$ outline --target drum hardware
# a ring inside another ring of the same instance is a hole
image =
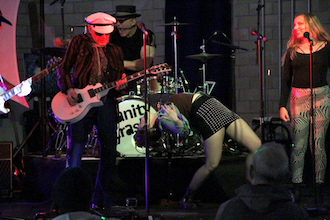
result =
[[[88,25],[87,23],[83,23],[81,24],[77,24],[67,25],[67,27],[73,27],[71,28],[76,27],[84,27]]]
[[[65,0],[60,0],[60,4],[61,2],[61,18],[62,30],[62,34],[64,40],[64,33],[65,35],[64,26],[64,6]],[[50,3],[50,7],[51,6],[57,2],[59,1],[59,0],[54,0]]]
[[[231,44],[220,42],[215,40],[211,40],[211,42],[217,44],[229,47],[230,49],[235,50],[239,49],[241,50],[248,51],[248,49],[244,48]]]
[[[174,21],[172,22],[159,25],[160,26],[180,26],[193,25],[190,23],[182,23],[178,21],[176,21],[176,17],[174,17]]]
[[[231,59],[232,73],[235,73],[235,54],[236,50],[239,50],[248,51],[248,49],[237,46],[232,44],[232,42],[227,36],[227,35],[222,32],[222,35],[228,40],[229,44],[220,42],[213,40],[211,40],[211,42],[216,44],[226,46],[230,48],[231,50]],[[231,100],[232,106],[232,110],[235,111],[236,107],[236,103],[235,82],[235,74],[232,74],[231,82],[232,82],[231,88],[232,98],[232,102]]]
[[[200,48],[202,51],[202,53],[198,54],[190,55],[186,56],[186,58],[191,59],[196,59],[201,61],[202,63],[202,87],[203,87],[202,91],[205,93],[210,94],[210,90],[209,92],[208,90],[205,78],[206,76],[206,72],[207,60],[212,59],[218,57],[222,57],[222,55],[220,54],[212,54],[206,53],[206,46],[205,39],[203,39],[203,42]]]
[[[204,50],[203,52],[199,54],[189,55],[185,57],[191,59],[196,59],[201,61],[204,62],[210,59],[218,57],[222,57],[222,55],[220,54],[212,54],[206,53]]]
[[[148,129],[148,133],[147,135],[149,142],[148,141],[149,146],[149,150],[153,155],[158,156],[196,156],[204,154],[204,147],[202,143],[202,139],[199,135],[195,133],[185,138],[180,138],[177,141],[177,135],[166,132],[160,130],[155,128],[150,128],[152,129]],[[140,138],[144,136],[144,130],[139,129],[134,136],[136,146],[141,148],[145,147],[144,139]]]
[[[215,81],[205,81],[206,85],[206,91],[208,91],[208,93],[206,94],[210,95],[214,88],[216,83]],[[203,87],[202,89],[202,86],[198,86],[200,87],[196,87],[194,91],[195,94],[197,91],[202,91]]]
[[[88,136],[87,141],[85,145],[85,149],[87,156],[93,156],[98,157],[98,134],[96,125],[93,125],[92,131],[88,134]]]
[[[88,24],[87,23],[83,23],[81,24],[77,24],[67,25],[67,27],[70,27],[70,32],[73,33],[74,32],[74,28],[77,27],[83,27],[84,28],[84,32],[82,33],[87,34],[87,28]]]
[[[59,122],[54,114],[50,108],[48,111],[48,117],[53,118],[56,125],[55,129],[50,138],[43,153],[44,157],[48,155],[48,152],[52,149],[56,150],[55,151],[55,158],[60,158],[64,148],[66,150],[68,142],[68,132],[69,126],[68,124],[64,124]],[[89,156],[98,156],[97,145],[98,147],[98,142],[97,129],[95,125],[94,125],[91,131],[88,135],[87,141],[85,145],[85,153]]]
[[[181,77],[180,76],[180,80],[184,83],[182,83],[183,92],[190,92],[189,85],[189,83],[185,77],[184,72],[182,69],[179,69]],[[182,80],[181,78],[182,76]]]
[[[61,154],[62,154],[63,148],[66,148],[67,142],[66,143],[67,139],[68,126],[67,124],[57,123],[55,130],[52,134],[47,144],[43,153],[44,158],[45,157],[48,155],[48,151],[53,148],[55,151],[55,158],[60,158]]]
[[[174,78],[177,79],[178,79],[178,58],[177,41],[177,32],[178,26],[182,26],[193,25],[190,23],[182,23],[178,21],[177,20],[176,16],[174,16],[174,18],[172,22],[159,25],[160,26],[169,26],[173,27],[173,32],[172,30],[171,35],[173,38],[174,56]],[[178,91],[175,85],[175,94],[178,94]]]

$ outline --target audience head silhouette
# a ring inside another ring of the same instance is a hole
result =
[[[290,174],[289,167],[289,159],[285,150],[282,145],[274,142],[269,142],[271,143],[266,143],[261,146],[253,155],[250,173],[251,177],[251,184],[255,185],[258,184],[278,184],[282,183],[289,178]]]

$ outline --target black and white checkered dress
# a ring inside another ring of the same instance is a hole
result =
[[[233,122],[241,117],[229,109],[214,97],[203,94],[203,95],[198,98],[192,103],[190,123],[202,136],[204,140],[205,140],[220,130],[221,128],[229,126]]]

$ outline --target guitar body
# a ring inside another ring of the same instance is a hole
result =
[[[0,105],[0,114],[5,114],[9,112],[9,109],[5,108],[4,104],[2,105]],[[6,92],[0,85],[0,95],[1,95]]]
[[[113,82],[102,85],[103,84],[97,83],[95,86],[89,85],[82,89],[75,89],[75,90],[79,96],[79,102],[75,106],[71,106],[67,100],[66,94],[60,92],[54,96],[51,104],[52,110],[55,116],[59,122],[64,123],[75,123],[82,119],[88,112],[91,108],[103,105],[102,101],[100,101],[101,97],[107,95],[108,91],[115,88],[117,82]],[[155,75],[159,76],[171,71],[171,68],[166,64],[159,64],[161,65],[154,66],[150,68],[146,71],[148,75]],[[145,75],[144,71],[140,71],[126,77],[128,83],[129,82]]]
[[[85,116],[91,108],[101,106],[104,104],[100,100],[100,98],[105,95],[107,91],[104,91],[105,94],[98,94],[92,97],[90,95],[88,91],[91,90],[96,89],[103,86],[99,83],[94,86],[89,85],[82,89],[74,89],[81,98],[80,102],[73,106],[70,105],[67,99],[67,95],[61,92],[57,93],[52,100],[51,107],[56,118],[62,123],[75,123],[85,117]]]

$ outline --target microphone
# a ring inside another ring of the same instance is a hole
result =
[[[223,36],[232,44],[232,42],[227,36],[224,32],[220,31]]]
[[[207,44],[212,38],[218,34],[218,31],[215,31],[207,40],[205,44]]]
[[[267,38],[263,36],[259,33],[253,28],[250,29],[250,34],[255,36],[259,39],[265,41],[267,41]]]
[[[141,29],[141,30],[147,37],[148,34],[147,29],[146,31],[145,24],[142,22],[141,21],[138,25],[138,28]]]
[[[310,36],[309,32],[304,32],[304,37],[307,38],[309,42],[313,42],[313,41],[310,37]]]
[[[180,69],[180,73],[182,77],[185,84],[188,85],[188,83],[187,79],[186,79],[182,69]]]

